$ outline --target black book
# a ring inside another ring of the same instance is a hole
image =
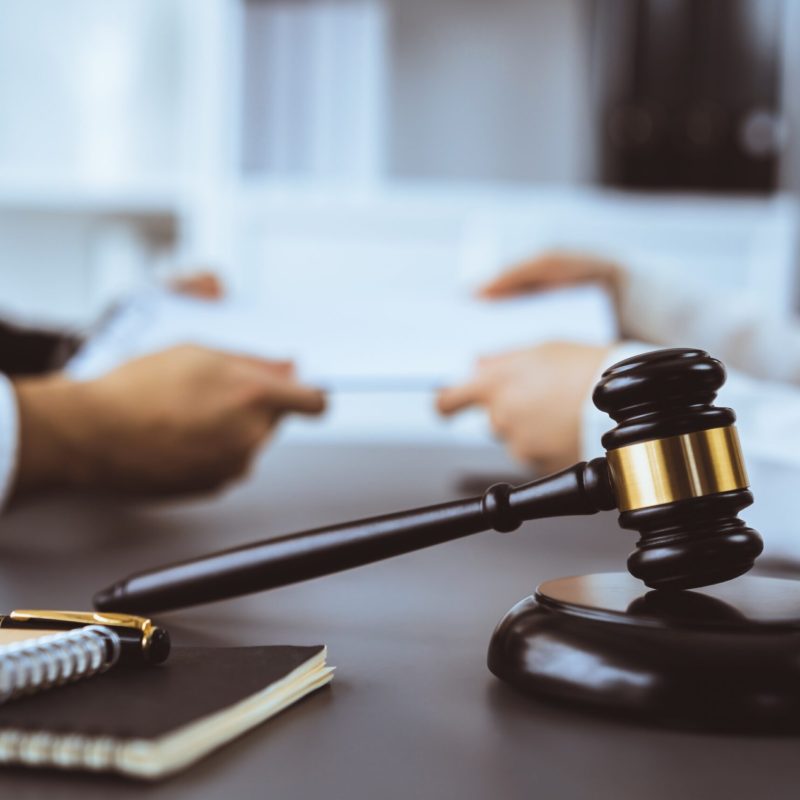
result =
[[[48,692],[24,697],[0,707],[0,764],[115,772],[131,777],[155,780],[184,769],[210,752],[255,727],[330,681],[334,670],[327,666],[324,646],[263,646],[230,648],[176,647],[166,663],[153,667],[119,669]]]

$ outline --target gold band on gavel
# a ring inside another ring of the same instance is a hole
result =
[[[607,458],[620,512],[654,506],[690,498],[745,488],[749,485],[748,479],[735,426],[728,426],[631,444],[607,452]]]

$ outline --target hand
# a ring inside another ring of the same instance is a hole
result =
[[[187,494],[215,490],[244,474],[257,451],[274,430],[281,417],[289,411],[318,415],[324,408],[324,394],[295,381],[292,364],[222,353],[194,346],[180,346],[129,362],[97,380],[81,383],[59,376],[19,381],[16,385],[21,421],[21,446],[16,487],[21,493],[43,488],[86,488],[141,495]]]
[[[591,389],[593,380],[607,356],[609,348],[571,343],[554,342],[515,352],[480,359],[474,377],[465,384],[444,389],[438,394],[437,405],[442,414],[451,415],[471,406],[483,406],[487,411],[495,434],[506,443],[512,455],[522,462],[537,462],[546,469],[553,470],[566,466],[578,460],[580,451],[580,423],[582,406]]]
[[[220,278],[213,272],[206,270],[192,272],[172,279],[168,284],[168,288],[174,293],[203,300],[219,300],[225,296],[225,288]]]
[[[519,263],[511,267],[479,289],[479,296],[488,299],[498,299],[533,292],[590,282],[600,283],[609,289],[616,301],[624,274],[623,268],[611,262],[585,255],[562,252],[549,252]]]

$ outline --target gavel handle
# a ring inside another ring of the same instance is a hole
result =
[[[344,570],[490,529],[505,532],[514,530],[526,519],[587,514],[616,507],[606,462],[603,458],[580,463],[561,472],[518,487],[502,484],[493,485],[482,496],[325,527],[246,545],[133,575],[97,593],[93,601],[99,610],[149,614],[213,601],[277,587]]]

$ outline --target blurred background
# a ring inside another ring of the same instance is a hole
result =
[[[328,375],[337,395],[325,422],[292,422],[289,435],[315,438],[489,440],[468,417],[446,427],[432,413],[429,387],[412,374],[402,386],[383,385],[389,338],[393,365],[419,352],[415,302],[460,290],[516,258],[549,247],[585,248],[706,282],[745,290],[774,317],[796,312],[800,161],[800,4],[783,0],[263,0],[0,0],[0,314],[73,331],[92,329],[113,304],[180,270],[200,265],[217,271],[251,320],[284,317],[276,338],[292,356],[292,332],[308,351],[342,335],[337,324],[359,320],[351,338],[384,342],[373,362],[343,363],[314,365],[311,378]],[[441,327],[468,327],[455,309]],[[390,337],[381,338],[391,305],[396,322]]]

